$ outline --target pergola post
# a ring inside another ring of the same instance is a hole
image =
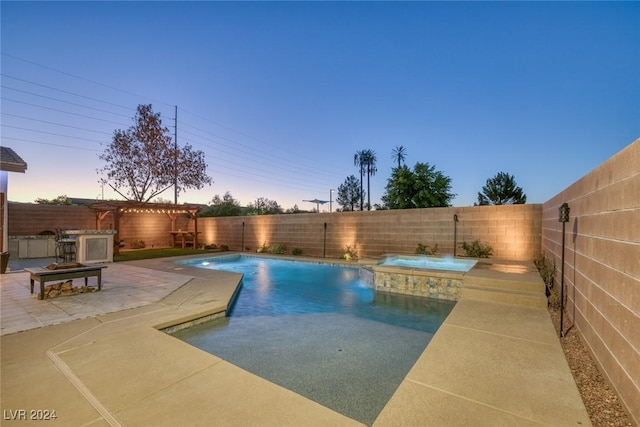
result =
[[[194,250],[197,249],[198,245],[198,231],[197,210],[193,211],[189,211],[191,216],[194,221]]]
[[[114,235],[114,255],[118,255],[119,254],[120,246],[120,235],[119,228],[120,212],[120,208],[116,208],[112,211],[113,213],[114,221],[113,228],[116,232]]]

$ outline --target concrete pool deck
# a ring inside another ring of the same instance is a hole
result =
[[[1,369],[2,425],[29,425],[31,415],[42,416],[54,410],[57,418],[46,425],[123,426],[226,425],[363,425],[355,421],[178,340],[157,329],[209,315],[223,314],[238,285],[238,274],[180,266],[163,259],[125,263],[107,264],[101,292],[41,301],[30,295],[28,273],[16,272],[0,276],[2,301],[0,351]],[[455,307],[373,424],[377,426],[549,425],[560,426],[591,424],[546,309],[463,298]],[[481,274],[503,279],[518,269],[505,273],[488,269]]]

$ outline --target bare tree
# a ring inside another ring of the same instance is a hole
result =
[[[206,165],[203,152],[193,150],[189,143],[182,148],[174,146],[167,127],[163,127],[159,112],[154,114],[151,104],[138,106],[133,126],[125,130],[117,129],[114,133],[112,142],[99,157],[107,164],[97,172],[107,176],[100,180],[106,183],[116,192],[128,200],[147,202],[176,184],[178,192],[191,188],[200,189],[214,181],[206,173]]]

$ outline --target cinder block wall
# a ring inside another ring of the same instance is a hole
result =
[[[113,229],[114,219],[110,212],[98,222],[96,211],[83,206],[47,205],[10,202],[8,206],[8,236],[37,235],[45,231],[50,231],[54,232],[56,228],[67,229]],[[116,239],[125,241],[125,248],[130,247],[131,242],[143,240],[148,248],[155,247],[171,246],[172,242],[171,232],[171,220],[166,214],[158,213],[124,213],[120,219],[120,232]],[[194,222],[186,215],[179,215],[176,219],[176,228],[184,230],[194,230]]]
[[[198,219],[199,243],[225,245],[238,252],[243,249],[243,227],[245,250],[254,251],[263,244],[285,244],[289,252],[294,248],[300,248],[304,255],[340,258],[347,246],[355,248],[360,257],[380,255],[384,253],[414,253],[418,243],[433,246],[437,244],[440,254],[452,254],[454,250],[454,226],[459,255],[465,254],[460,248],[463,241],[479,240],[493,246],[493,257],[517,260],[532,260],[540,251],[542,204],[494,206],[354,212],[213,218]],[[57,228],[99,229],[112,229],[114,221],[110,213],[98,225],[95,211],[83,206],[62,206],[19,203],[9,203],[9,236],[32,235]],[[127,248],[134,241],[143,240],[147,247],[171,246],[171,221],[167,215],[151,213],[128,213],[121,216],[118,240],[124,240]],[[194,230],[194,223],[185,215],[179,215],[176,221],[176,229]],[[454,213],[459,221],[454,223]]]
[[[125,248],[130,248],[131,243],[135,241],[144,241],[146,248],[163,247],[170,247],[172,244],[171,227],[171,220],[166,214],[160,213],[124,213],[120,219],[120,228],[119,239],[124,240]],[[186,214],[180,214],[176,219],[176,230],[194,230],[194,223]],[[111,219],[111,213],[106,217]]]
[[[55,232],[55,228],[70,229],[96,229],[97,219],[95,212],[83,206],[45,205],[39,204],[8,202],[8,236],[20,236],[37,235],[43,232]]]
[[[414,253],[418,242],[433,247],[436,243],[441,254],[452,254],[454,250],[454,226],[459,255],[465,253],[459,248],[463,241],[479,240],[491,245],[495,251],[493,257],[516,260],[532,260],[540,251],[542,204],[494,206],[377,211],[365,212],[347,212],[213,218],[200,218],[198,227],[201,232],[200,242],[229,246],[230,250],[238,251],[245,250],[253,252],[263,244],[285,244],[289,252],[294,248],[300,248],[304,255],[336,258],[343,254],[347,246],[355,247],[360,257],[380,255],[384,253]],[[458,218],[458,224],[454,223],[454,213]]]
[[[636,425],[640,425],[640,143],[639,139],[547,202],[543,204],[542,233],[542,246],[544,254],[555,259],[557,267],[556,283],[561,283],[562,225],[559,221],[559,206],[566,201],[570,208],[570,221],[566,225],[565,252],[565,280],[568,316],[574,323],[607,379],[617,391],[629,411]]]

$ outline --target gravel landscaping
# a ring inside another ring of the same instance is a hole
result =
[[[563,327],[566,335],[560,339],[564,352],[590,418],[594,427],[614,426],[619,427],[632,427],[630,418],[625,411],[615,392],[608,385],[581,339],[577,331],[565,314],[563,322]],[[549,309],[551,318],[557,331],[559,331],[560,310],[552,305]]]

